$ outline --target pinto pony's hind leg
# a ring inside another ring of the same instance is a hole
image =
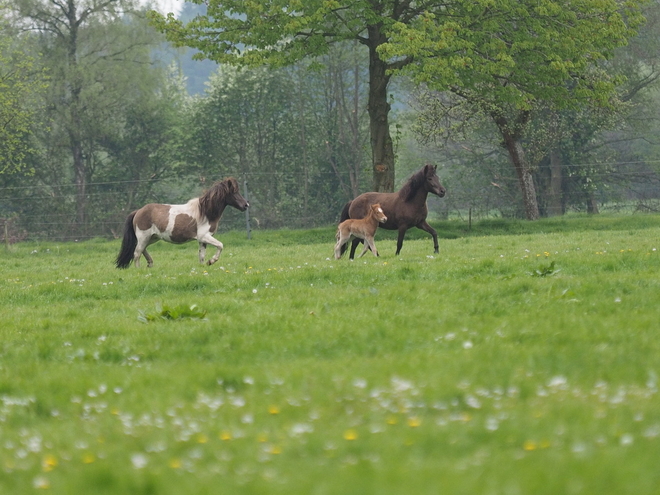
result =
[[[153,260],[149,254],[147,253],[146,249],[149,244],[150,237],[143,234],[137,233],[137,244],[134,253],[133,258],[135,267],[139,268],[140,257],[144,254],[147,261],[147,265],[149,268],[153,266]]]
[[[146,249],[142,252],[142,253],[147,261],[147,267],[150,268],[153,266],[153,260],[152,258]]]

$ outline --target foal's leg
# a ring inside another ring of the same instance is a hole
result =
[[[437,235],[437,233],[425,220],[423,221],[417,225],[418,228],[423,230],[431,234],[433,238],[434,244],[434,253],[438,254],[439,252],[439,247]]]
[[[369,250],[371,246],[371,242],[368,237],[366,237],[363,239],[364,245],[364,247],[359,257],[360,258]]]
[[[224,246],[219,240],[215,239],[211,233],[207,233],[199,240],[200,244],[200,262],[203,263],[203,258],[201,255],[201,244],[209,244],[216,247],[216,252],[212,258],[208,261],[208,265],[214,264],[219,258]]]
[[[359,257],[361,258],[366,252],[370,249],[374,255],[374,256],[378,257],[379,255],[375,246],[374,240],[373,237],[365,237],[364,242],[364,248],[362,252]]]
[[[336,244],[334,249],[334,253],[335,259],[340,259],[342,254],[341,249],[343,245],[347,243],[347,242],[350,238],[350,234],[347,236],[343,236],[340,234],[339,238]]]

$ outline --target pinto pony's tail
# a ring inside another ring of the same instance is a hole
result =
[[[344,207],[341,213],[339,223],[341,223],[350,218],[349,214],[349,210],[352,203],[352,201],[349,201]],[[348,244],[349,243],[346,243],[340,247],[340,256],[344,256],[343,255],[347,248]],[[337,241],[339,238],[339,232],[337,232]]]
[[[128,217],[125,224],[124,234],[120,251],[116,259],[116,267],[123,269],[128,268],[133,260],[135,249],[137,245],[137,237],[134,229],[133,222],[136,212],[132,212]]]

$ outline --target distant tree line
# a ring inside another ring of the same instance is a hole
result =
[[[464,23],[437,22],[441,12],[419,11],[409,23],[386,23],[376,53],[366,50],[359,26],[320,50],[320,39],[308,34],[306,42],[294,47],[296,56],[277,64],[220,64],[207,81],[204,92],[191,95],[178,60],[191,58],[168,48],[151,11],[130,0],[15,0],[0,3],[0,217],[11,227],[13,239],[35,236],[82,238],[114,235],[128,212],[148,202],[182,202],[197,195],[215,180],[231,175],[247,183],[256,223],[262,228],[303,227],[334,223],[344,202],[374,186],[373,74],[369,71],[375,55],[387,63],[387,136],[398,171],[391,186],[398,187],[407,176],[427,162],[437,163],[448,196],[440,214],[474,207],[498,215],[532,218],[580,210],[596,213],[603,202],[635,200],[651,202],[660,197],[658,147],[658,3],[650,2],[643,11],[616,9],[603,13],[613,31],[589,52],[593,63],[581,66],[587,29],[597,29],[574,7],[575,28],[583,31],[571,46],[555,46],[554,70],[568,75],[561,87],[551,85],[552,73],[532,73],[538,62],[527,51],[514,48],[524,30],[510,31],[513,16],[532,11],[526,2],[504,2],[497,13],[459,10]],[[538,11],[527,20],[531,32],[539,21],[561,14]],[[500,33],[498,41],[483,52],[492,32]],[[452,81],[440,59],[453,63]],[[199,7],[189,5],[184,15],[191,19]],[[453,51],[433,53],[444,42]],[[571,27],[571,18],[562,19],[562,25]],[[493,91],[493,73],[500,88]],[[536,204],[536,214],[530,214],[530,203]],[[367,29],[373,20],[364,14]]]

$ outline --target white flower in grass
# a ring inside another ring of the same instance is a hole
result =
[[[633,436],[630,434],[625,434],[621,436],[620,440],[620,444],[623,446],[627,446],[632,444],[634,440]]]
[[[141,453],[135,453],[131,455],[131,462],[132,466],[136,469],[141,469],[145,468],[148,462],[148,459],[146,455]]]

